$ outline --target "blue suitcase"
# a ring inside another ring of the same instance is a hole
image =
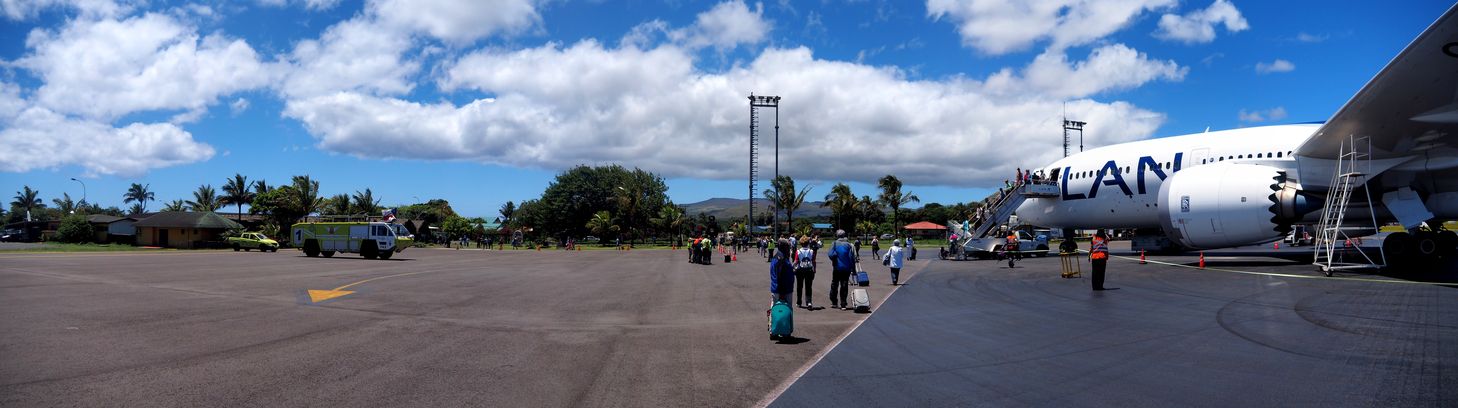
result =
[[[859,264],[856,264],[856,273],[855,273],[858,286],[870,286],[870,281],[868,275],[863,269],[861,269]]]
[[[789,338],[793,331],[793,310],[788,303],[781,301],[776,301],[768,312],[769,316],[769,330],[771,340],[778,340],[782,338]]]

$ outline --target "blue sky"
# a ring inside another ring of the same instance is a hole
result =
[[[310,174],[331,195],[370,188],[389,205],[443,197],[466,216],[493,216],[501,203],[535,198],[558,171],[576,164],[620,164],[652,170],[668,178],[672,200],[680,203],[746,195],[748,92],[781,95],[781,171],[816,187],[810,195],[820,198],[836,181],[848,181],[858,195],[875,195],[871,183],[882,174],[898,174],[926,203],[978,200],[1017,167],[1044,164],[1061,156],[1060,111],[1090,123],[1086,143],[1093,146],[1214,129],[1324,120],[1452,3],[1438,2],[1195,1],[1145,0],[1120,2],[1028,1],[584,1],[379,1],[129,2],[56,0],[4,3],[0,39],[0,184],[7,198],[24,184],[40,190],[47,202],[65,192],[79,199],[84,180],[90,202],[121,207],[121,195],[131,182],[150,184],[160,202],[187,198],[202,183],[220,187],[234,172],[279,185],[295,174]]]

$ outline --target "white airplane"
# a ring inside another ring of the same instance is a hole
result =
[[[1338,158],[1357,144],[1357,151],[1369,154],[1368,160],[1358,160],[1367,190],[1352,193],[1344,228],[1366,224],[1350,235],[1374,234],[1373,213],[1379,222],[1398,222],[1410,231],[1386,237],[1383,246],[1390,260],[1396,255],[1430,256],[1453,253],[1458,233],[1418,229],[1425,222],[1458,219],[1458,95],[1458,23],[1453,6],[1373,78],[1325,123],[1257,127],[1153,139],[1096,148],[1066,157],[1044,167],[1043,172],[1060,185],[1057,197],[1030,197],[1015,210],[1021,222],[1053,228],[1076,229],[1106,228],[1135,229],[1139,235],[1160,235],[1189,249],[1211,249],[1265,243],[1283,238],[1293,226],[1318,223],[1328,195],[1339,191]]]

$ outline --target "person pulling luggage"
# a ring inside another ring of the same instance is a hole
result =
[[[790,242],[785,239],[779,239],[776,243],[776,252],[770,263],[770,284],[769,288],[772,295],[771,307],[775,301],[789,302],[795,286],[795,274],[790,255],[792,251]]]
[[[839,290],[840,307],[845,311],[850,307],[846,303],[848,294],[849,276],[855,272],[858,260],[855,255],[853,246],[847,240],[845,230],[836,230],[836,240],[832,245],[828,255],[833,271],[833,276],[831,296],[833,307],[835,303],[837,293],[834,291]]]

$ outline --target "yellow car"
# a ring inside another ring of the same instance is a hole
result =
[[[278,242],[265,236],[264,234],[255,232],[245,232],[236,237],[230,237],[226,239],[226,242],[235,252],[240,250],[247,251],[255,249],[265,252],[271,251],[276,252],[279,247]]]

